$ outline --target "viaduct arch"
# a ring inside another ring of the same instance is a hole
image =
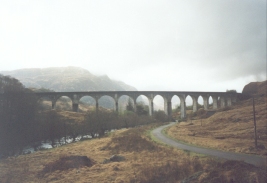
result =
[[[109,96],[114,99],[115,103],[115,110],[117,113],[119,108],[118,105],[119,98],[125,95],[130,97],[133,101],[133,106],[136,110],[136,99],[141,95],[146,96],[149,102],[149,115],[153,115],[154,107],[153,100],[155,96],[159,95],[163,97],[164,101],[164,110],[167,116],[171,116],[172,112],[172,103],[171,101],[174,96],[178,96],[180,100],[180,106],[181,118],[186,118],[186,104],[185,99],[190,96],[193,101],[193,112],[196,112],[198,109],[197,101],[200,96],[203,98],[203,102],[204,110],[208,110],[209,104],[209,99],[211,96],[213,101],[212,108],[214,109],[223,108],[227,106],[231,106],[233,102],[236,102],[237,96],[241,93],[221,92],[203,92],[181,91],[90,91],[86,92],[39,92],[34,93],[38,99],[43,98],[49,98],[52,102],[52,109],[54,109],[56,102],[61,96],[65,96],[69,97],[72,101],[72,110],[77,112],[79,107],[79,100],[85,96],[89,96],[95,99],[96,103],[96,109],[97,111],[99,106],[98,101],[103,96]],[[220,100],[220,106],[218,105]]]

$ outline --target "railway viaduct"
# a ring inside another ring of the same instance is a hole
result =
[[[200,96],[203,98],[203,102],[204,110],[208,110],[209,104],[209,97],[212,97],[213,102],[211,107],[214,109],[223,108],[227,106],[231,106],[233,102],[236,102],[239,93],[226,92],[203,92],[181,91],[88,91],[86,92],[39,92],[34,93],[38,99],[45,98],[52,101],[52,109],[54,109],[57,101],[60,97],[65,96],[70,98],[72,102],[72,110],[78,113],[79,103],[80,99],[85,96],[89,96],[95,99],[96,103],[96,109],[97,111],[99,106],[98,101],[102,96],[109,96],[114,99],[115,103],[115,110],[118,111],[118,104],[119,98],[123,96],[127,96],[131,98],[133,102],[134,109],[136,109],[136,100],[139,96],[143,95],[147,97],[149,102],[149,115],[152,115],[154,110],[153,105],[153,101],[154,97],[158,95],[163,97],[164,101],[164,110],[167,115],[171,117],[172,109],[172,105],[171,101],[173,96],[178,96],[180,100],[181,119],[186,117],[186,104],[185,100],[187,96],[191,96],[193,103],[193,112],[196,112],[198,109],[197,101]],[[220,100],[220,106],[218,104]]]

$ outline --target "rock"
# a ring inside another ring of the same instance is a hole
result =
[[[125,157],[120,155],[113,155],[108,159],[104,159],[104,161],[102,163],[104,164],[112,162],[118,162],[126,160],[125,159]]]
[[[108,164],[106,163],[112,162],[108,159],[104,159],[102,163],[104,164]]]
[[[112,155],[109,160],[113,162],[118,162],[126,160],[125,159],[125,157],[120,155]]]

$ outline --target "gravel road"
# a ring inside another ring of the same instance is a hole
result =
[[[162,134],[162,130],[167,127],[171,126],[175,124],[173,121],[172,123],[157,128],[152,131],[152,135],[157,139],[162,142],[171,146],[175,147],[179,149],[188,150],[197,153],[213,156],[220,158],[231,160],[234,160],[243,161],[247,163],[252,164],[256,166],[265,166],[266,168],[267,161],[267,157],[265,156],[261,156],[245,154],[229,152],[222,151],[211,149],[206,148],[198,147],[191,145],[180,143],[169,138]]]

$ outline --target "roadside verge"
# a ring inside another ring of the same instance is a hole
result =
[[[250,155],[246,154],[227,152],[217,150],[194,146],[178,142],[172,139],[171,139],[162,133],[162,131],[166,128],[175,124],[174,122],[170,123],[171,124],[161,126],[151,131],[152,136],[158,140],[166,144],[174,147],[180,149],[191,151],[197,153],[203,154],[220,158],[231,160],[243,161],[247,163],[255,165],[255,166],[266,167],[266,164],[267,158],[263,156]]]

